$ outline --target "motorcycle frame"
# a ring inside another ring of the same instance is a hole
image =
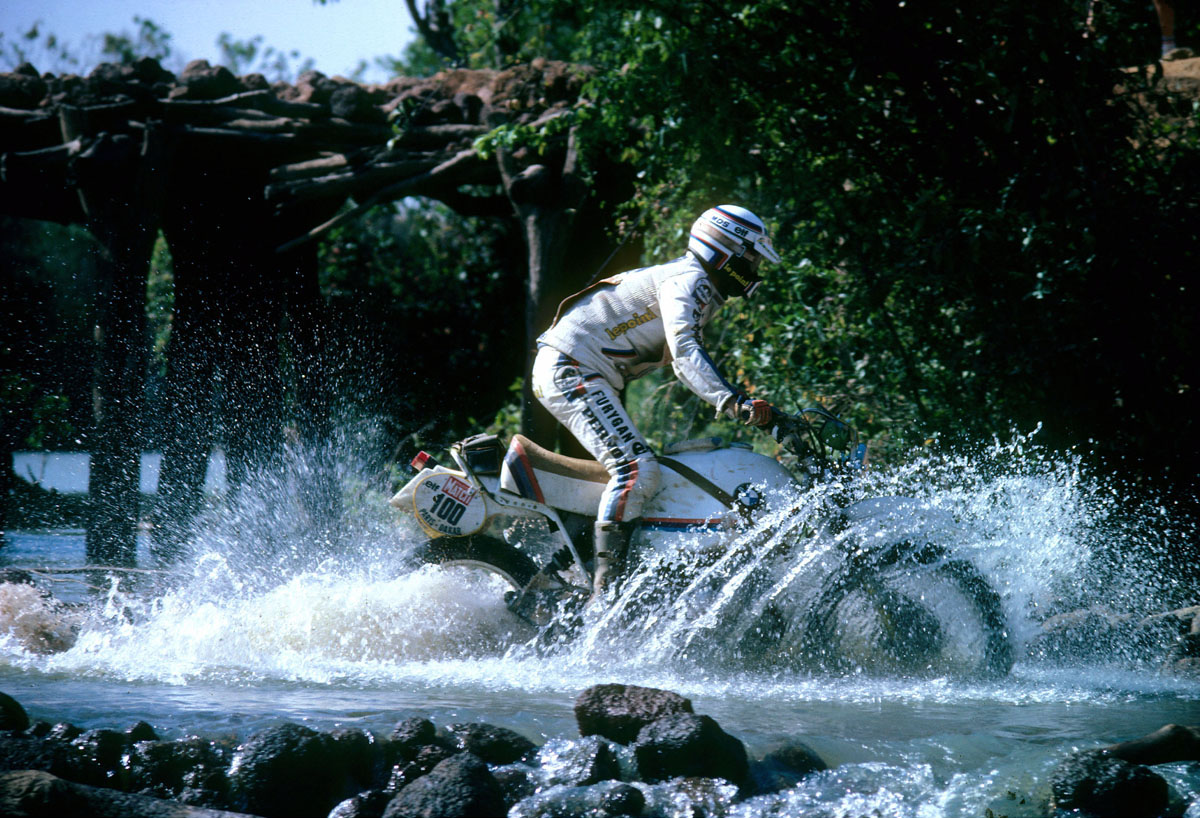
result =
[[[559,538],[568,549],[577,568],[584,577],[591,577],[575,544],[567,532],[567,527],[555,509],[549,505],[515,495],[502,489],[499,476],[486,478],[475,473],[468,465],[460,441],[450,445],[449,454],[464,476],[485,498],[485,504],[493,504],[517,517],[543,517],[549,522],[552,536]],[[495,518],[505,512],[493,509],[493,505],[485,505],[486,512],[483,530],[491,526]]]

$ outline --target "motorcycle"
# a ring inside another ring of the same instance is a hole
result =
[[[950,554],[939,541],[956,535],[948,515],[915,498],[882,497],[852,502],[836,490],[822,495],[829,502],[816,523],[807,512],[802,526],[794,524],[807,497],[818,483],[843,485],[864,468],[866,447],[853,428],[822,408],[810,408],[793,415],[777,411],[771,434],[794,461],[792,468],[741,443],[705,438],[672,444],[659,455],[662,478],[658,492],[647,502],[625,561],[636,567],[660,562],[659,572],[640,575],[656,583],[657,598],[675,592],[688,599],[686,616],[707,622],[686,632],[679,652],[696,657],[704,650],[701,634],[725,624],[736,629],[732,648],[720,657],[752,665],[766,660],[806,663],[837,672],[868,667],[902,673],[941,672],[946,666],[969,675],[992,677],[1007,675],[1015,658],[999,594],[971,561]],[[428,538],[411,554],[416,563],[481,569],[503,579],[507,608],[548,635],[569,635],[592,586],[592,523],[609,474],[599,462],[560,455],[517,433],[505,447],[496,435],[477,435],[454,443],[448,450],[455,467],[444,466],[422,451],[411,461],[415,474],[390,500],[391,505],[413,516]],[[784,554],[805,568],[772,572]],[[549,543],[537,548],[530,524],[540,524]],[[679,554],[692,554],[689,571],[679,571]],[[738,583],[727,583],[734,570],[742,572]],[[774,561],[760,559],[769,550]]]

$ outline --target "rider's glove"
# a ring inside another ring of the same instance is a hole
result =
[[[774,417],[774,410],[768,402],[760,399],[752,399],[746,396],[739,396],[737,406],[737,416],[747,425],[762,427],[771,425]]]

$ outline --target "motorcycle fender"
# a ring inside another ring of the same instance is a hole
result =
[[[389,501],[391,505],[413,514],[422,528],[430,537],[455,536],[467,536],[483,529],[488,519],[486,500],[465,478],[464,474],[440,466],[433,469],[425,469],[410,481]]]

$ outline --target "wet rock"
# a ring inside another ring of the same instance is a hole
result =
[[[329,813],[328,818],[381,818],[394,793],[384,790],[374,789],[359,793],[341,802]]]
[[[379,744],[371,733],[365,730],[353,728],[343,728],[332,731],[330,735],[334,742],[336,750],[344,765],[347,773],[358,788],[367,789],[375,784],[380,783],[385,776],[382,750]]]
[[[139,721],[126,730],[126,735],[129,742],[134,743],[141,741],[157,741],[159,738],[152,725],[144,721]]]
[[[419,749],[413,759],[407,762],[395,765],[392,769],[386,788],[394,792],[398,791],[432,771],[438,764],[454,755],[453,751],[439,745],[427,745]]]
[[[598,736],[589,736],[577,741],[553,741],[542,747],[538,754],[537,761],[546,786],[561,785],[573,787],[585,786],[620,777],[620,769],[617,757],[609,744]]]
[[[228,761],[226,754],[212,742],[198,737],[190,737],[173,741],[144,741],[135,743],[128,752],[129,790],[161,798],[187,799],[188,803],[217,806],[228,802],[229,784],[226,772]]]
[[[429,719],[414,717],[399,722],[393,730],[384,751],[392,764],[411,761],[421,748],[436,743],[436,728]]]
[[[43,720],[39,720],[34,722],[24,731],[26,736],[30,737],[39,738],[44,737],[50,733],[54,726],[49,722]]]
[[[688,818],[718,818],[729,815],[738,797],[738,788],[724,780],[707,778],[679,778],[646,788],[644,792],[646,803],[641,815],[657,818],[684,816]]]
[[[32,770],[0,772],[0,814],[12,816],[86,815],[88,807],[87,799],[68,782],[42,770]]]
[[[1097,818],[1155,818],[1166,813],[1169,803],[1169,788],[1166,780],[1145,766],[1130,763],[1098,751],[1089,751],[1072,755],[1057,767],[1051,777],[1051,809]]]
[[[49,738],[71,741],[81,735],[84,731],[76,725],[64,722],[59,722],[54,724],[48,734]]]
[[[517,803],[534,795],[538,791],[538,786],[534,779],[534,770],[525,764],[510,764],[493,768],[492,772],[500,787],[505,804],[510,808]]]
[[[78,751],[79,757],[88,768],[100,770],[103,780],[85,782],[121,789],[125,789],[127,782],[126,770],[122,764],[122,758],[128,746],[127,736],[123,733],[107,729],[93,729],[85,732],[71,742]]]
[[[1042,625],[1041,632],[1031,640],[1028,650],[1030,656],[1051,661],[1127,662],[1161,664],[1165,670],[1174,671],[1177,661],[1199,655],[1190,653],[1189,637],[1200,631],[1200,606],[1191,606],[1146,616],[1117,613],[1098,607],[1068,611],[1048,618]]]
[[[46,816],[88,816],[92,818],[232,818],[239,814],[196,807],[141,795],[124,793],[109,789],[96,788],[65,780],[43,771],[26,770],[0,773],[0,813],[8,818],[42,818]]]
[[[6,771],[25,770],[38,770],[51,773],[59,777],[84,783],[103,783],[103,771],[98,768],[90,767],[83,763],[77,750],[70,743],[48,735],[40,737],[21,735],[10,735],[0,742],[0,770]]]
[[[753,792],[757,794],[765,794],[777,792],[795,787],[803,778],[812,773],[828,769],[826,763],[809,747],[801,742],[794,741],[768,752],[762,759],[750,764],[750,776]]]
[[[18,642],[24,649],[36,654],[48,654],[67,650],[74,644],[78,628],[79,616],[38,586],[22,582],[0,583],[0,632],[6,632]]]
[[[483,761],[470,753],[459,753],[439,763],[432,771],[401,790],[392,800],[383,814],[383,818],[424,818],[431,815],[440,818],[473,818],[477,816],[505,815],[505,806],[500,786]]]
[[[0,570],[0,584],[6,583],[28,585],[36,585],[33,574],[26,570],[15,568],[5,568]],[[0,82],[6,75],[0,74]],[[4,104],[2,96],[0,98],[0,104]]]
[[[229,773],[234,807],[269,818],[281,817],[324,816],[346,796],[346,767],[331,736],[297,724],[284,724],[259,734],[238,750]]]
[[[449,748],[470,753],[490,764],[505,764],[517,761],[530,755],[537,749],[537,745],[529,739],[510,729],[484,723],[470,723],[468,724],[452,724],[446,727],[445,734]]]
[[[22,731],[29,728],[30,722],[28,715],[20,703],[7,694],[0,692],[0,730],[9,731]]]
[[[749,767],[746,749],[740,740],[724,732],[711,717],[684,712],[659,718],[642,728],[633,746],[639,772],[643,780],[653,782],[679,777],[721,778],[740,786],[747,781]]]
[[[574,707],[576,719],[581,736],[599,735],[621,744],[628,744],[636,739],[641,729],[657,719],[670,715],[694,712],[690,700],[670,691],[624,684],[603,684],[590,687],[578,696]]]
[[[581,787],[556,786],[523,800],[512,807],[508,813],[508,818],[575,818],[582,815],[591,818],[603,818],[641,815],[646,802],[644,794],[634,786],[620,782],[606,781],[594,785]]]
[[[1200,671],[1200,632],[1193,630],[1179,636],[1168,652],[1162,667],[1162,671],[1181,676],[1196,676]]]
[[[1112,647],[1122,630],[1128,627],[1130,619],[1104,611],[1091,609],[1082,609],[1054,615],[1043,622],[1041,630],[1030,642],[1028,649],[1029,655],[1045,660],[1058,661],[1099,660],[1110,655]]]

